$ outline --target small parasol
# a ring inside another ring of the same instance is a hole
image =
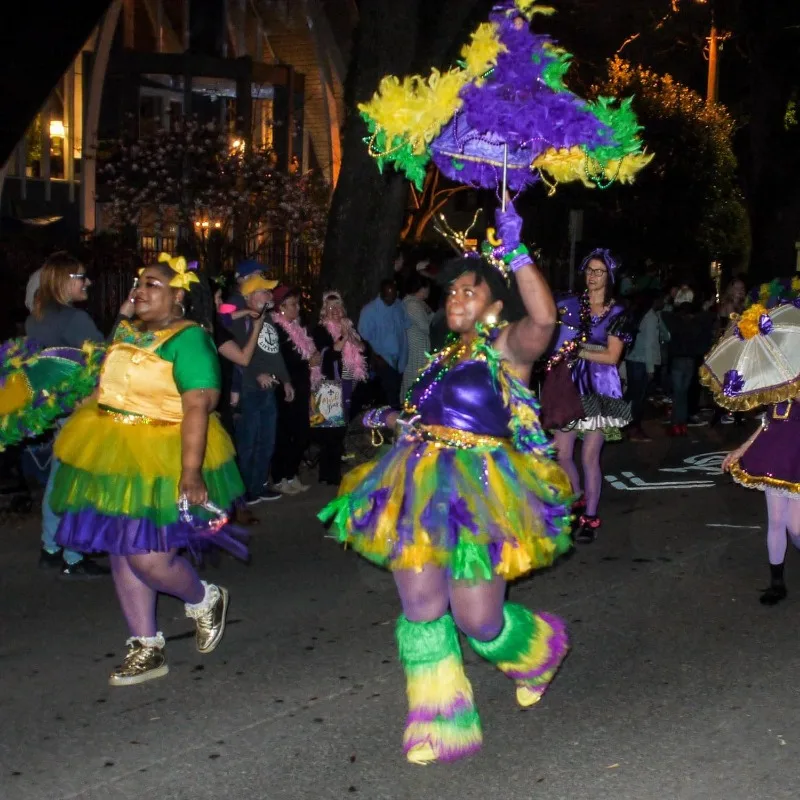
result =
[[[734,325],[706,358],[700,370],[700,380],[713,393],[715,402],[730,411],[746,411],[762,405],[776,404],[793,399],[800,391],[800,305],[796,300],[770,309],[760,303],[754,303],[736,320]]]

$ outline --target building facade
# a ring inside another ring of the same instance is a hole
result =
[[[144,135],[188,115],[214,121],[230,131],[233,141],[274,149],[278,168],[318,169],[335,186],[341,162],[340,131],[343,121],[343,89],[351,35],[358,18],[354,0],[112,0],[93,32],[60,79],[0,172],[0,211],[4,218],[46,221],[61,219],[72,229],[92,231],[102,226],[102,198],[98,192],[98,164],[102,162],[104,144],[128,133]]]

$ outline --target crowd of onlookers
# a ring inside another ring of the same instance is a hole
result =
[[[627,398],[632,404],[633,421],[628,433],[632,441],[650,441],[642,425],[648,398],[667,413],[665,420],[671,436],[686,436],[688,427],[706,425],[727,424],[737,421],[733,416],[703,406],[703,394],[699,378],[699,368],[705,355],[731,324],[731,316],[743,312],[746,300],[746,287],[742,278],[734,278],[719,296],[712,289],[706,297],[686,284],[674,284],[665,292],[656,285],[639,287],[629,282],[627,289],[623,286],[623,300],[627,302],[635,335],[634,341],[627,350],[623,367]]]
[[[351,318],[340,293],[330,289],[313,298],[267,277],[265,266],[252,260],[239,263],[233,276],[212,280],[209,301],[195,303],[194,318],[213,334],[220,358],[221,390],[218,410],[236,445],[238,463],[246,489],[245,505],[239,512],[240,523],[253,519],[246,507],[309,490],[300,473],[313,449],[320,483],[336,485],[340,482],[348,422],[359,409],[380,403],[398,407],[431,352],[443,346],[447,332],[442,291],[434,281],[436,266],[426,260],[398,259],[393,276],[382,281],[378,295]],[[718,413],[703,419],[698,369],[704,355],[729,324],[731,315],[743,311],[746,298],[744,282],[735,278],[721,296],[702,297],[687,285],[676,285],[663,292],[651,275],[636,283],[624,276],[617,287],[628,307],[634,337],[621,367],[634,415],[628,436],[637,442],[650,440],[642,424],[650,401],[667,412],[670,435],[685,435],[688,426],[734,421]],[[32,276],[26,290],[26,333],[45,346],[79,346],[86,340],[102,341],[103,336],[87,313],[75,305],[85,301],[91,282],[82,263],[65,253],[56,253]],[[45,493],[41,566],[61,568],[63,575],[91,576],[105,570],[79,553],[61,552],[54,539],[58,521],[49,511]],[[320,311],[303,319],[303,305],[314,304]],[[127,300],[127,315],[133,314],[133,305]]]

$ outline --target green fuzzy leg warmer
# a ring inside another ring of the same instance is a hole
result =
[[[461,658],[461,650],[456,627],[452,616],[448,613],[433,622],[413,622],[401,615],[396,624],[396,638],[401,662],[406,670],[413,670],[433,665],[452,655]]]
[[[506,603],[503,608],[504,624],[500,634],[494,639],[488,642],[478,641],[468,636],[468,642],[477,654],[494,664],[506,662],[518,662],[528,651],[536,630],[536,622],[533,613],[522,605],[511,603]]]

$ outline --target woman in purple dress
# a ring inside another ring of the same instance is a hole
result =
[[[742,445],[727,455],[722,465],[724,471],[729,471],[736,482],[744,486],[765,491],[768,519],[767,545],[770,568],[770,586],[761,594],[761,604],[772,606],[786,598],[787,592],[784,580],[784,562],[787,549],[787,531],[795,547],[800,548],[800,449],[796,446],[800,438],[800,404],[793,399],[769,407],[763,415],[761,427]]]
[[[560,428],[554,432],[559,463],[569,476],[574,492],[581,494],[581,479],[573,457],[577,437],[582,437],[583,496],[575,505],[580,514],[576,541],[584,543],[592,543],[602,522],[597,514],[602,485],[601,454],[605,439],[618,440],[620,429],[632,420],[630,405],[624,400],[618,368],[625,346],[631,342],[628,317],[623,306],[615,302],[612,295],[616,263],[608,250],[598,249],[590,253],[584,260],[580,268],[585,277],[586,289],[581,295],[568,296],[558,304],[560,324],[554,353],[547,364],[550,370],[566,359],[572,383],[579,396],[583,415],[565,419],[562,414]],[[543,418],[558,418],[559,409],[550,407],[567,404],[568,398],[564,392],[550,393],[543,391],[542,400]]]

